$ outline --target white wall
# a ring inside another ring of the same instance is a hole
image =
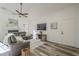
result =
[[[74,42],[75,40],[75,46],[78,47],[79,47],[79,17],[75,19],[75,34],[74,32],[75,37]],[[78,8],[78,10],[79,10],[79,9]]]
[[[23,24],[25,24],[25,26],[28,26],[28,22],[27,22],[26,18],[22,17],[20,18],[16,15],[11,15],[13,14],[9,13],[8,12],[1,9],[0,10],[0,41],[4,41],[3,40],[5,36],[6,34],[7,36],[8,30],[14,30],[19,29],[19,31],[24,31]],[[7,23],[8,25],[8,20],[9,18],[13,19],[18,20],[18,24],[19,22],[18,27],[19,28],[14,27],[10,27],[12,28],[8,27]],[[28,29],[28,27],[25,27],[25,29]],[[25,30],[26,32],[28,31],[26,30]]]
[[[5,34],[6,36],[7,30],[7,24],[6,26],[7,22],[9,16],[5,14],[6,13],[1,10],[0,11],[0,41],[2,41],[4,37]],[[6,15],[5,17],[3,16]]]
[[[57,11],[53,10],[52,6],[51,8],[47,8],[47,6],[45,10],[44,11],[44,6],[42,11],[41,7],[39,8],[33,7],[32,10],[30,5],[29,4],[28,9],[26,8],[28,13],[29,13],[28,17],[27,18],[21,17],[23,18],[18,18],[18,16],[15,16],[2,10],[0,10],[0,20],[1,18],[0,25],[0,41],[2,41],[7,32],[8,29],[6,23],[7,25],[8,18],[13,18],[18,19],[19,23],[19,30],[22,31],[23,31],[23,24],[27,24],[25,26],[25,30],[27,33],[29,29],[29,34],[30,33],[34,32],[32,31],[38,29],[36,28],[37,24],[42,23],[47,23],[47,31],[45,31],[43,32],[47,34],[47,40],[50,41],[60,43],[69,45],[77,47],[79,47],[79,25],[78,27],[79,23],[79,4],[73,4],[75,5],[71,4],[73,5],[63,8],[62,8]],[[71,20],[74,22],[70,25],[73,25],[73,29],[74,27],[73,34],[75,35],[70,35],[74,37],[72,41],[73,42],[75,43],[70,43],[72,42],[68,43],[64,43],[65,38],[62,37],[61,32],[63,28],[62,27],[62,20]],[[58,29],[56,30],[50,29],[50,24],[54,22],[58,22]],[[40,13],[39,10],[41,10],[42,12],[46,11],[48,13],[43,14],[45,13]],[[28,27],[29,25],[29,28]]]
[[[47,23],[47,30],[46,33],[47,33],[47,39],[48,41],[57,42],[57,43],[62,43],[63,44],[74,46],[79,48],[79,26],[78,25],[79,25],[79,20],[78,19],[79,19],[79,4],[72,5],[62,9],[53,13],[51,12],[51,14],[48,14],[48,15],[44,15],[39,18],[39,19],[34,21],[34,23],[32,21],[30,25],[31,26],[30,28],[31,28],[30,31],[33,30],[33,29],[36,30],[36,24],[38,24],[38,23]],[[73,28],[72,29],[73,29],[73,34],[71,35],[71,38],[73,38],[72,42],[74,42],[74,43],[71,43],[71,41],[69,40],[70,42],[66,43],[63,42],[66,39],[62,37],[61,32],[62,31],[62,20],[72,20],[74,22],[70,24],[73,25]],[[50,29],[50,24],[54,22],[58,22],[58,29],[57,30],[52,30],[52,29]],[[49,9],[48,10],[49,11]],[[32,25],[33,24],[33,25]],[[62,40],[63,40],[63,41]]]

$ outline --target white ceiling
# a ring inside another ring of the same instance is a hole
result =
[[[65,3],[24,3],[23,6],[23,12],[28,12],[26,11],[32,10],[42,12],[47,12],[48,10],[51,11],[51,9],[53,13],[54,11],[57,10],[58,10],[62,8],[66,7],[73,4],[69,3],[71,4]],[[19,7],[19,3],[2,3],[1,2],[0,7],[4,7],[12,11],[16,11],[14,10],[19,9],[20,5]]]
[[[31,17],[36,17],[38,14],[38,16],[41,15],[42,16],[48,14],[52,12],[52,13],[66,7],[72,5],[72,3],[23,3],[23,12],[29,13],[30,17],[33,16]],[[17,12],[14,10],[18,9],[19,11],[20,4],[18,3],[0,3],[0,10],[2,6],[3,7],[4,7],[13,12]]]

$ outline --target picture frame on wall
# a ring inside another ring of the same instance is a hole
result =
[[[8,21],[8,26],[11,27],[17,27],[18,25],[18,21],[15,19],[9,18]]]
[[[17,19],[9,18],[8,19],[7,25],[6,25],[9,30],[16,29],[18,29],[18,20]]]
[[[52,22],[50,26],[52,30],[53,29],[58,29],[58,23],[56,22]]]

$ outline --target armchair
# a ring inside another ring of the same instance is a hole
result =
[[[22,47],[23,48],[28,48],[26,47],[30,48],[30,42],[28,42],[18,41],[15,35],[11,33],[10,33],[4,38],[3,43],[6,44],[10,49],[10,54],[11,56],[15,56],[20,55]]]

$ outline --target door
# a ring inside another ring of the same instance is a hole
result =
[[[60,23],[62,23],[61,28],[62,28],[61,32],[62,38],[62,44],[71,45],[71,47],[74,43],[74,20],[64,20]]]

